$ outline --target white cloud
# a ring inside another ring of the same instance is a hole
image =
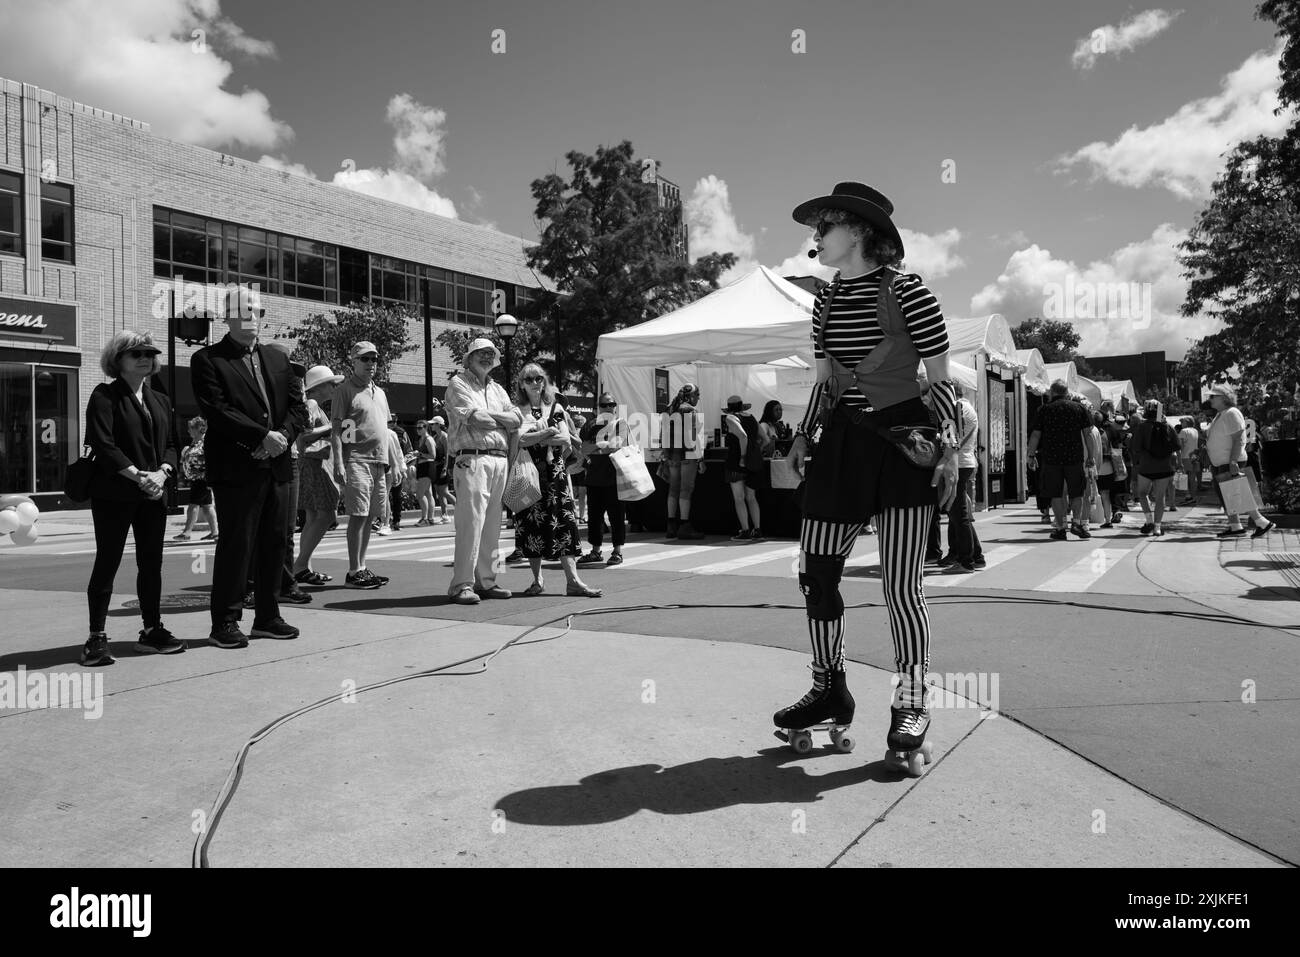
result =
[[[1091,35],[1078,40],[1072,59],[1074,67],[1087,70],[1092,68],[1101,56],[1109,55],[1118,57],[1122,53],[1130,51],[1146,43],[1167,29],[1183,11],[1177,10],[1171,12],[1160,9],[1151,9],[1135,15],[1117,26],[1108,24],[1093,31]]]
[[[942,277],[966,264],[955,252],[955,247],[961,238],[960,230],[953,228],[934,235],[899,229],[907,254],[903,267],[906,271],[919,273],[926,281]],[[815,240],[811,235],[803,241],[798,252],[771,268],[780,276],[814,276],[828,281],[834,278],[835,270],[822,265],[807,253],[815,247]]]
[[[899,228],[906,252],[903,267],[905,271],[917,273],[928,280],[940,278],[965,265],[964,261],[955,253],[955,247],[961,238],[960,230],[954,228],[932,235]]]
[[[813,276],[828,281],[834,278],[835,270],[822,265],[814,258],[807,257],[808,251],[815,248],[815,240],[810,234],[802,244],[798,253],[788,257],[779,264],[770,268],[782,277]]]
[[[445,118],[444,111],[424,107],[406,94],[398,94],[390,100],[387,109],[387,119],[396,129],[394,140],[395,168],[344,168],[334,173],[330,181],[333,185],[451,218],[458,218],[453,201],[441,195],[423,180],[446,170],[442,160],[444,148],[440,127]],[[282,156],[263,155],[258,162],[267,167],[318,179],[314,172],[302,164],[293,162]],[[481,195],[471,188],[471,195],[480,202]],[[495,229],[495,224],[485,223],[486,227]]]
[[[387,106],[387,121],[395,127],[394,150],[397,168],[422,181],[427,181],[445,172],[445,111],[418,103],[409,94],[403,93],[392,97]]]
[[[1295,117],[1288,111],[1277,117],[1273,113],[1278,104],[1280,42],[1272,52],[1258,52],[1247,59],[1242,66],[1222,79],[1220,94],[1189,102],[1163,121],[1143,129],[1131,127],[1112,143],[1096,141],[1057,159],[1057,172],[1064,172],[1081,163],[1091,169],[1092,177],[1135,188],[1154,185],[1166,188],[1181,199],[1202,200],[1210,196],[1212,183],[1224,167],[1223,154],[1240,142],[1260,135],[1279,136]]]
[[[727,183],[713,174],[698,180],[689,199],[685,200],[683,212],[688,224],[690,253],[694,260],[710,253],[735,253],[738,258],[736,265],[720,274],[719,285],[725,285],[753,271],[759,264],[754,257],[755,247],[754,235],[742,231],[732,210]]]
[[[1033,244],[1012,254],[997,281],[986,286],[971,298],[971,314],[981,316],[1000,312],[1013,327],[1029,316],[1069,320],[1081,335],[1080,353],[1096,356],[1164,350],[1171,360],[1181,359],[1191,341],[1213,332],[1218,322],[1209,316],[1186,318],[1178,314],[1188,287],[1177,258],[1177,245],[1186,238],[1188,232],[1163,223],[1146,239],[1122,247],[1105,258],[1079,268],[1074,262],[1055,258],[1050,251]],[[1119,292],[1138,292],[1125,307],[1115,308]],[[1065,310],[1057,310],[1051,293],[1060,293],[1057,303],[1064,300]],[[1086,295],[1091,294],[1093,306],[1087,309]]]
[[[332,178],[335,185],[412,207],[452,218],[457,217],[453,201],[442,196],[409,174],[401,170],[377,169],[359,169],[355,171],[340,171]]]
[[[45,0],[0,0],[0,62],[6,77],[35,84],[80,101],[150,123],[155,134],[206,147],[277,148],[292,137],[292,128],[272,116],[267,96],[253,89],[235,93],[223,89],[234,69],[221,52],[252,56],[273,56],[273,44],[247,36],[239,26],[221,15],[217,0]],[[196,30],[204,31],[201,41],[190,36]]]
[[[285,156],[262,155],[258,160],[258,164],[278,170],[313,179],[318,179],[317,175],[303,164],[290,162]]]

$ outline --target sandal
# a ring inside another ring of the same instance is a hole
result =
[[[569,584],[566,589],[566,596],[571,597],[578,597],[599,598],[603,596],[603,590],[592,588],[584,584],[579,585]]]
[[[544,585],[540,582],[534,582],[527,587],[521,594],[527,598],[544,594]]]
[[[294,574],[293,579],[297,584],[312,586],[320,586],[330,579],[309,569]]]

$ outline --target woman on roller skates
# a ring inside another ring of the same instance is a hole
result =
[[[844,607],[839,588],[843,567],[862,528],[873,521],[878,531],[884,592],[895,650],[897,688],[891,710],[887,763],[919,775],[931,752],[925,738],[930,722],[924,677],[929,667],[930,627],[922,584],[927,533],[935,507],[949,507],[958,490],[956,403],[950,375],[946,326],[939,304],[919,276],[903,274],[892,268],[902,261],[904,243],[892,221],[893,204],[877,190],[859,183],[843,182],[830,194],[799,204],[792,217],[814,228],[818,261],[839,270],[833,282],[816,295],[813,334],[817,382],[787,460],[800,473],[816,439],[805,480],[799,582],[805,598],[813,656],[813,687],[800,701],[775,713],[774,721],[798,751],[811,746],[810,728],[828,729],[840,751],[853,749],[846,731],[856,705],[846,686],[843,655]],[[919,395],[918,371],[924,362],[939,428]]]

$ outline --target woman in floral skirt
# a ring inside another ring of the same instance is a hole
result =
[[[528,451],[538,472],[542,494],[541,500],[516,515],[516,547],[529,562],[535,580],[523,593],[526,597],[544,593],[541,565],[543,559],[560,562],[567,580],[566,594],[575,597],[601,597],[601,590],[588,587],[578,576],[575,560],[581,553],[577,519],[565,464],[565,452],[572,439],[567,426],[565,411],[541,367],[529,362],[521,371],[515,400],[524,417],[524,426],[520,434],[520,446]]]

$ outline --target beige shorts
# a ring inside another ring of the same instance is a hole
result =
[[[379,516],[386,490],[383,465],[376,462],[366,462],[349,460],[346,465],[344,489],[344,500],[346,515],[351,516],[364,516],[374,518]]]

